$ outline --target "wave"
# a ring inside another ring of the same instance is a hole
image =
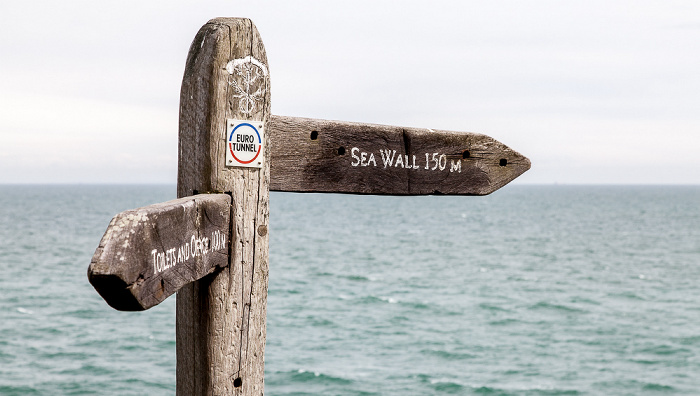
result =
[[[428,349],[423,349],[420,353],[427,355],[435,356],[442,359],[453,361],[465,360],[477,358],[479,356],[468,353],[462,352],[450,352],[442,350]]]
[[[291,381],[301,383],[321,385],[349,385],[353,383],[353,380],[316,371],[311,371],[303,369],[297,369],[299,370],[294,370],[282,372],[275,372],[270,382],[284,381],[285,382]],[[283,377],[274,379],[273,378],[278,376]],[[268,382],[267,377],[265,382]]]
[[[587,313],[588,311],[582,309],[561,304],[555,304],[543,301],[541,301],[529,307],[528,309],[533,310],[547,310],[564,312],[569,313]]]

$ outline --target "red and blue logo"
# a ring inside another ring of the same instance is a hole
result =
[[[235,162],[228,165],[246,165],[250,166],[260,155],[263,145],[261,135],[257,128],[251,124],[243,122],[237,125],[232,129],[228,137],[228,146],[229,152]]]

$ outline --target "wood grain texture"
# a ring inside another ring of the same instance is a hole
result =
[[[211,194],[174,200],[119,213],[111,221],[94,255],[88,270],[88,280],[109,305],[118,310],[133,311],[144,310],[155,306],[187,284],[213,272],[218,267],[226,267],[228,263],[228,246],[231,200],[227,194]]]
[[[264,168],[226,168],[225,163],[226,135],[226,119],[254,120],[263,123],[267,132],[270,115],[270,82],[265,49],[256,28],[249,19],[219,18],[210,21],[201,28],[190,47],[181,89],[180,109],[178,183],[178,196],[182,197],[199,192],[228,192],[232,195],[230,264],[227,268],[182,288],[177,296],[177,395],[258,395],[264,392],[264,357],[268,264],[268,236],[266,231],[269,218],[269,138],[264,136]]]
[[[529,169],[531,164],[527,158],[494,139],[482,134],[412,128],[279,116],[273,116],[270,124],[271,152],[271,190],[298,192],[331,192],[364,194],[409,195],[439,194],[460,195],[487,195],[500,188]]]

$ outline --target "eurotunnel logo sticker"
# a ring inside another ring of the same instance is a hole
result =
[[[226,166],[233,167],[248,167],[261,168],[263,164],[263,160],[264,156],[263,151],[264,141],[261,139],[264,134],[263,123],[259,121],[239,120],[227,119],[227,138],[226,161]]]

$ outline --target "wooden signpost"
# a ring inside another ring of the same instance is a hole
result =
[[[265,50],[257,29],[249,19],[219,18],[210,21],[199,30],[189,50],[181,89],[179,138],[178,199],[120,213],[112,219],[87,270],[89,281],[112,308],[129,311],[149,309],[177,291],[177,395],[263,395],[264,353],[268,266],[269,191],[404,195],[432,194],[483,195],[494,192],[530,168],[530,160],[486,135],[276,116],[270,114],[270,79]]]

